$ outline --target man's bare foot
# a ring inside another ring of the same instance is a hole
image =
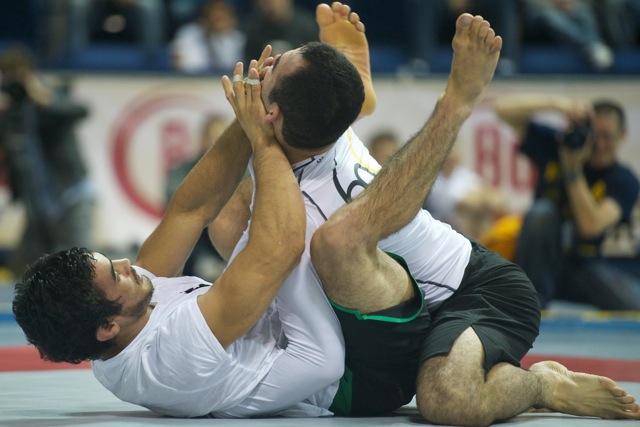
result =
[[[471,110],[480,99],[486,87],[493,77],[499,57],[502,43],[501,37],[496,35],[489,22],[478,16],[473,16],[464,12],[456,21],[456,31],[452,43],[454,53],[448,83],[443,97],[452,102],[463,113],[470,114]]]
[[[355,66],[362,78],[365,90],[365,99],[360,116],[372,114],[376,107],[376,96],[373,86],[371,74],[368,42],[365,33],[365,28],[357,13],[352,12],[348,5],[337,2],[333,2],[331,6],[323,3],[318,5],[316,11],[316,20],[320,29],[319,40],[332,46],[346,56]]]
[[[605,377],[569,371],[561,364],[551,361],[543,361],[532,365],[529,370],[542,374],[550,386],[549,392],[545,392],[547,401],[544,406],[558,412],[574,415],[597,417],[607,419],[640,419],[640,406],[635,402],[635,398],[629,395],[612,380]]]

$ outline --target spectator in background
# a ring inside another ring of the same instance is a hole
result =
[[[400,148],[400,143],[396,134],[391,131],[380,131],[372,136],[369,143],[369,151],[372,157],[381,165]]]
[[[158,0],[68,0],[69,26],[69,49],[72,55],[79,52],[94,42],[98,42],[136,44],[140,46],[150,55],[158,53],[164,42],[165,36],[165,24],[164,3]]]
[[[259,57],[265,45],[270,44],[273,49],[272,53],[274,56],[299,47],[308,42],[318,40],[318,27],[312,13],[295,5],[293,0],[254,0],[254,6],[246,29],[247,37],[244,54],[244,58],[255,58]]]
[[[594,305],[601,309],[616,310],[640,310],[640,276],[636,275],[638,260],[633,254],[609,256],[604,249],[603,242],[607,231],[618,226],[629,229],[633,207],[638,197],[640,185],[633,171],[617,162],[617,153],[626,136],[626,122],[624,110],[619,103],[609,100],[596,101],[591,104],[560,96],[544,95],[507,96],[495,102],[495,109],[499,117],[512,127],[521,139],[521,151],[532,160],[538,171],[538,177],[533,204],[525,216],[517,246],[516,261],[525,271],[539,292],[542,305],[546,306],[552,299],[562,299]],[[566,129],[558,130],[536,122],[533,117],[538,113],[551,111],[561,114],[567,121]]]
[[[524,15],[525,42],[536,43],[553,43],[578,49],[596,70],[605,70],[613,66],[614,58],[612,50],[604,42],[594,11],[589,4],[583,0],[525,0]]]
[[[457,231],[469,238],[476,240],[488,230],[498,218],[507,213],[507,203],[505,195],[498,189],[486,183],[480,175],[462,164],[462,150],[457,143],[449,154],[429,194],[425,200],[424,208],[428,210],[434,218],[449,224]]]
[[[215,70],[228,70],[233,68],[237,62],[242,60],[246,36],[238,28],[238,23],[235,8],[225,0],[210,0],[203,4],[198,19],[179,28],[171,44],[172,63],[175,68],[190,73],[200,73]]]
[[[607,43],[614,48],[632,48],[640,46],[640,0],[590,0],[591,5],[595,10],[604,37]]]
[[[516,1],[512,0],[406,0],[406,19],[408,23],[411,65],[415,72],[428,72],[431,59],[439,46],[449,47],[451,39],[455,31],[455,22],[457,17],[464,12],[482,16],[490,22],[497,34],[501,34],[503,41],[503,47],[497,72],[503,74],[512,74],[517,71],[517,62],[520,45],[519,22],[519,15]]]
[[[21,240],[10,261],[10,267],[17,276],[22,274],[27,264],[33,262],[43,253],[52,253],[71,245],[89,247],[93,246],[92,231],[94,200],[94,191],[78,146],[74,130],[79,121],[89,116],[87,107],[72,101],[68,82],[50,90],[41,80],[30,52],[23,48],[18,47],[6,51],[0,58],[0,72],[2,76],[2,95],[4,108],[0,116],[0,143],[5,151],[13,199],[22,201],[26,208],[26,227]]]
[[[169,172],[167,177],[166,194],[166,200],[167,204],[182,182],[204,154],[218,139],[227,127],[228,122],[224,117],[217,115],[213,115],[206,118],[201,128],[199,139],[199,145],[197,154],[192,158],[188,159],[173,167]],[[202,233],[184,267],[183,271],[183,275],[188,276],[196,276],[213,282],[221,273],[225,264],[221,257],[212,244],[209,238],[207,228]]]

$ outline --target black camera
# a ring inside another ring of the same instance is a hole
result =
[[[561,144],[566,147],[570,149],[579,149],[583,147],[591,134],[592,130],[591,124],[589,118],[579,122],[574,123],[572,128],[564,134],[561,140]]]

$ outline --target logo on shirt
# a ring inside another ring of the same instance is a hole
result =
[[[202,283],[197,286],[190,288],[186,290],[182,291],[182,293],[187,294],[189,294],[198,289],[205,287],[209,287],[211,285],[209,284]]]

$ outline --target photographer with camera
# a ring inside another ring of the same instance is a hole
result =
[[[618,102],[610,100],[599,100],[590,104],[561,96],[533,94],[506,97],[496,100],[494,108],[499,118],[511,126],[521,141],[520,151],[532,161],[538,172],[533,203],[524,218],[518,241],[515,262],[523,268],[537,289],[543,308],[554,298],[594,305],[601,309],[616,310],[640,310],[640,277],[637,272],[638,257],[635,253],[608,255],[603,249],[603,241],[607,232],[617,227],[629,229],[632,210],[638,198],[640,185],[632,170],[618,163],[616,155],[626,136],[626,122],[624,110]],[[555,112],[563,116],[567,125],[561,130],[536,122],[534,116],[542,113]]]
[[[5,153],[12,199],[24,203],[26,215],[26,227],[17,248],[13,252],[8,266],[16,276],[20,276],[28,264],[34,261],[43,253],[50,253],[72,246],[92,247],[92,227],[94,203],[94,191],[78,146],[74,130],[77,124],[89,114],[88,107],[71,100],[69,82],[63,82],[53,89],[45,85],[39,74],[31,52],[26,48],[18,46],[6,50],[0,57],[0,147]]]

